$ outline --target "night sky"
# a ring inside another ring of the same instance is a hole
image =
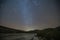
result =
[[[60,11],[60,0],[0,0],[0,17],[1,21],[0,19],[0,25],[1,25],[12,28],[22,30],[27,30],[25,31],[37,29],[52,28],[51,27],[53,28],[59,26],[60,26],[60,13],[59,15]]]

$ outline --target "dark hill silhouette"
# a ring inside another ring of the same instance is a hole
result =
[[[0,26],[0,33],[36,33],[41,30],[33,30],[29,31],[19,30],[11,28],[6,27],[4,26]]]
[[[58,29],[56,30],[60,31],[60,26],[59,26],[55,28]]]
[[[51,39],[56,40],[60,40],[60,26],[55,27],[57,28],[48,28],[44,29],[37,33],[38,38],[41,39],[38,37],[40,37],[45,40],[45,39],[48,40],[53,40]]]
[[[18,30],[10,28],[4,26],[0,26],[0,33],[23,33],[26,32],[22,30]]]
[[[43,30],[35,30],[27,31],[19,30],[11,28],[6,27],[4,26],[0,26],[0,33],[36,33],[41,31]],[[56,29],[60,31],[60,26],[59,26],[55,28],[50,28],[44,29],[46,31],[51,30],[49,31],[54,30]]]

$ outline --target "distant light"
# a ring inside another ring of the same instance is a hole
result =
[[[24,31],[30,31],[35,29],[28,29]]]

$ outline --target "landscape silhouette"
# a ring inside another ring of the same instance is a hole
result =
[[[42,30],[37,30],[27,31],[14,29],[5,27],[6,26],[0,26],[0,36],[1,40],[5,40],[3,39],[8,40],[36,40],[34,39],[38,40],[60,40],[60,26],[59,26],[55,28],[46,28]],[[35,37],[36,38],[34,38],[34,37]]]

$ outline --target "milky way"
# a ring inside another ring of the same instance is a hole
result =
[[[42,29],[46,28],[55,27],[60,25],[60,13],[59,15],[60,11],[60,6],[59,8],[60,5],[59,0],[0,0],[0,15],[1,17],[0,24],[5,26],[17,29],[26,30],[31,30],[38,29]]]

